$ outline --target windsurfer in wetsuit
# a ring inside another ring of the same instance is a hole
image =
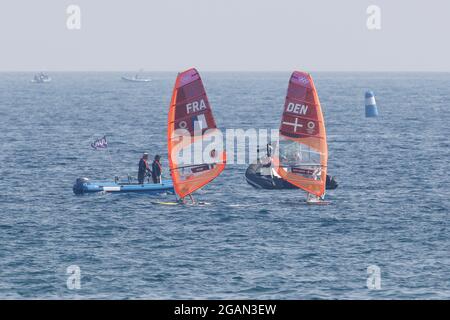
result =
[[[270,142],[266,146],[266,159],[267,159],[265,164],[263,164],[263,167],[267,168],[271,167],[272,163],[272,154],[273,148]]]
[[[147,161],[148,161],[148,153],[144,153],[141,159],[140,158],[138,173],[138,180],[139,184],[143,184],[144,182],[144,180],[148,172],[151,172],[150,168]]]
[[[152,164],[152,171],[151,169],[152,175],[152,179],[155,184],[157,183],[161,183],[162,166],[161,165],[160,160],[160,156],[158,155],[156,155]]]
[[[187,204],[186,199],[186,197],[179,199],[178,202],[183,204]],[[190,199],[192,204],[195,204],[196,203],[192,195],[193,194],[189,194],[188,196]]]

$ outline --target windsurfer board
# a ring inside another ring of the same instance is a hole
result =
[[[210,205],[211,203],[200,201],[193,203],[172,202],[155,201],[150,202],[153,204],[160,205],[174,206],[178,205],[193,206],[201,206]]]
[[[164,205],[173,206],[181,204],[178,202],[169,202],[155,201],[150,202],[153,204],[160,205]]]
[[[306,204],[311,205],[318,205],[320,206],[324,205],[328,205],[332,202],[328,201],[306,201],[305,200]]]

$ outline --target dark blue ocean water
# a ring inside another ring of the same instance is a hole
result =
[[[1,73],[0,78],[0,120],[1,136],[0,159],[0,298],[214,298],[347,299],[450,298],[450,233],[449,220],[450,198],[450,128],[450,74],[313,73],[324,111],[329,140],[329,172],[338,178],[341,186],[327,195],[332,205],[314,208],[303,204],[304,194],[296,190],[280,191],[254,190],[244,180],[245,166],[231,165],[196,197],[212,204],[202,207],[151,205],[152,198],[144,195],[100,195],[74,196],[71,187],[77,177],[84,176],[94,179],[111,178],[115,175],[135,174],[141,151],[162,154],[167,169],[166,120],[175,73],[154,73],[150,84],[124,83],[116,73],[53,73],[53,83],[39,85],[30,83],[31,73]],[[202,73],[203,78],[218,125],[223,128],[277,128],[290,73]],[[364,93],[368,88],[375,91],[380,114],[375,120],[364,118]],[[381,290],[369,290],[366,285],[368,265],[377,265],[381,270]],[[81,290],[68,290],[66,268],[77,264],[81,269]],[[108,136],[112,166],[106,153],[90,150],[91,139]],[[160,196],[167,201],[172,196]]]

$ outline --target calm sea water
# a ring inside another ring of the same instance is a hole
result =
[[[450,194],[450,128],[450,74],[319,73],[313,74],[323,107],[329,139],[329,172],[338,178],[341,186],[327,195],[332,204],[323,208],[303,205],[304,194],[297,190],[278,191],[254,190],[244,180],[245,166],[231,165],[196,197],[212,204],[202,207],[163,206],[150,204],[153,198],[145,195],[97,195],[75,196],[71,188],[76,178],[109,179],[116,175],[136,174],[138,160],[143,151],[162,154],[167,169],[166,120],[175,73],[154,73],[150,84],[124,83],[116,73],[54,73],[50,84],[32,84],[30,73],[1,73],[0,78],[1,162],[0,187],[0,298],[214,298],[347,299],[450,298],[450,231],[449,222]],[[223,128],[277,128],[290,73],[202,73],[203,78],[218,125]],[[364,118],[364,93],[368,88],[375,91],[380,114],[375,120]],[[81,290],[68,290],[66,268],[77,264],[81,269]],[[366,283],[370,264],[381,268],[381,290],[368,290]],[[91,150],[90,141],[107,134],[110,154]],[[172,201],[172,195],[158,197]]]

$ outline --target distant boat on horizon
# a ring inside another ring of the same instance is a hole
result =
[[[47,74],[43,72],[42,72],[35,74],[32,80],[30,81],[33,83],[47,83],[52,81],[51,77]]]
[[[131,77],[123,76],[120,78],[124,81],[131,82],[150,82],[153,80],[149,78],[145,78],[141,77],[143,70],[141,70],[133,76]]]

